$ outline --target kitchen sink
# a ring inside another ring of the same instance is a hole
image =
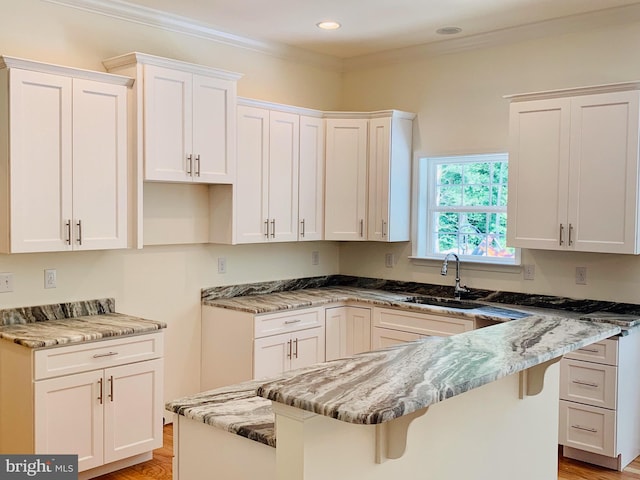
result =
[[[482,307],[483,304],[471,301],[450,298],[418,296],[420,297],[413,297],[406,300],[406,302],[419,304],[436,306],[449,308],[464,309],[473,309]]]

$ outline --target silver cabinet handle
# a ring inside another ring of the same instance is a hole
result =
[[[265,225],[265,237],[268,238],[269,236],[269,219],[266,219],[264,223]]]
[[[301,322],[301,319],[294,319],[292,320],[287,320],[283,323],[286,325],[295,324]]]
[[[593,433],[597,433],[598,431],[598,430],[593,428],[580,426],[581,425],[571,425],[571,428],[586,431]]]
[[[564,227],[562,223],[560,224],[559,235],[559,244],[561,247],[564,243],[563,237]]]
[[[69,220],[65,222],[66,233],[66,237],[65,240],[67,244],[67,245],[71,245],[71,220]]]
[[[98,381],[99,389],[99,394],[98,399],[100,404],[103,404],[103,380],[101,377]]]
[[[198,177],[200,177],[200,156],[198,153],[195,158],[196,166],[195,175]]]
[[[581,348],[577,350],[580,351],[592,353],[599,353],[599,350],[595,349]]]
[[[274,219],[272,219],[271,222],[271,237],[274,238],[275,238],[275,224],[276,220]]]
[[[110,386],[110,390],[109,397],[111,402],[115,401],[114,400],[114,381],[113,376],[110,376],[109,379]]]
[[[572,383],[580,385],[592,387],[597,388],[599,387],[599,385],[595,383],[582,381],[580,380],[572,380]]]
[[[188,154],[187,157],[186,171],[187,175],[191,176],[193,175],[192,170],[193,172],[193,158],[192,154]]]
[[[77,243],[80,245],[82,245],[82,224],[81,220],[78,220],[77,224],[78,234]]]
[[[292,340],[289,340],[287,343],[288,347],[288,351],[287,358],[291,359],[292,357]]]
[[[298,340],[297,337],[294,341],[295,348],[294,353],[294,358],[298,359]]]
[[[362,219],[360,219],[360,237],[363,237],[364,235],[364,220]]]
[[[386,232],[387,222],[384,220],[382,220],[382,236],[383,238],[387,236],[387,230]]]
[[[301,223],[301,237],[304,237],[305,235],[305,219],[302,219],[300,223]]]
[[[119,354],[119,352],[114,352],[110,351],[106,353],[96,354],[93,355],[93,358],[98,358],[105,357],[114,356]]]
[[[573,226],[570,222],[569,226],[568,239],[568,244],[570,247],[573,243],[572,238],[573,229]]]

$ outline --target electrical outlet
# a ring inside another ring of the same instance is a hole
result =
[[[12,292],[13,290],[13,274],[11,273],[0,273],[0,293],[8,292]]]
[[[49,289],[56,288],[57,286],[57,273],[56,269],[45,269],[44,272],[44,287],[45,289]]]
[[[395,261],[395,257],[393,253],[386,253],[385,256],[385,267],[389,268],[393,268]]]
[[[312,251],[311,254],[311,261],[312,265],[319,265],[319,251]]]
[[[218,257],[218,273],[224,274],[227,270],[227,265],[226,258],[224,257]]]
[[[528,264],[524,264],[526,265],[523,265],[523,276],[524,280],[534,280],[535,276],[535,265]]]
[[[586,285],[587,283],[587,268],[585,267],[576,267],[575,272],[575,283],[581,285]]]

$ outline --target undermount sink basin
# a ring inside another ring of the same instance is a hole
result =
[[[407,300],[405,302],[436,306],[459,309],[473,309],[482,307],[484,305],[472,301],[438,297],[414,297]]]

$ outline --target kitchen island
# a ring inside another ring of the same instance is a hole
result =
[[[259,472],[261,477],[288,480],[343,478],[525,479],[536,480],[557,478],[558,370],[556,363],[564,354],[621,332],[620,326],[551,315],[535,315],[450,337],[432,337],[289,372],[273,379],[249,382],[170,402],[166,407],[177,413],[175,478],[191,479],[206,478],[212,470],[226,478],[246,478]],[[249,441],[252,420],[241,426],[241,414],[233,416],[235,394],[255,404],[263,435],[254,436],[254,442]],[[271,417],[275,421],[274,448],[261,440]],[[269,412],[267,400],[271,400],[273,413]],[[235,432],[236,442],[227,442]]]

